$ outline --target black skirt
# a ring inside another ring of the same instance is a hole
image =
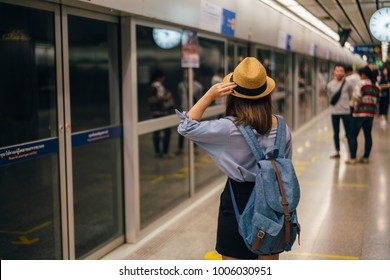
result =
[[[257,259],[258,255],[250,251],[245,244],[245,243],[238,231],[238,226],[233,207],[228,180],[221,195],[218,219],[216,251],[222,255],[239,259]],[[241,214],[244,209],[252,191],[254,186],[254,182],[237,182],[230,179],[239,211]]]

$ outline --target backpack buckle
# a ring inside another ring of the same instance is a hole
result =
[[[258,238],[263,239],[265,235],[265,232],[261,230],[260,229],[257,235]]]

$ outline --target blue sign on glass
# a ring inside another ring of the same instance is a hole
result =
[[[236,15],[235,13],[229,10],[223,9],[222,14],[222,22],[221,33],[224,34],[234,36],[235,32],[236,18],[235,20]]]
[[[122,127],[120,126],[116,126],[114,127],[110,127],[102,129],[89,131],[86,132],[76,133],[72,135],[72,147],[77,147],[83,145],[95,143],[107,140],[116,138],[121,137],[122,133]]]
[[[1,149],[0,150],[0,166],[14,163],[39,157],[49,154],[53,153],[57,153],[59,151],[59,147],[58,138],[48,139],[49,140],[38,141],[26,144],[18,145]]]

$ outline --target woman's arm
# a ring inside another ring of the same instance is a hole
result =
[[[189,111],[187,114],[189,118],[199,121],[202,118],[203,114],[207,108],[215,99],[223,97],[232,93],[234,88],[236,87],[236,85],[233,81],[229,83],[218,83],[212,86],[200,99]]]
[[[380,88],[383,89],[389,89],[390,87],[390,83],[386,83],[388,84],[380,84]]]

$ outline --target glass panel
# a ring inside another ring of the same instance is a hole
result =
[[[324,60],[319,60],[318,63],[317,83],[318,109],[318,113],[319,113],[325,110],[329,105],[329,99],[328,99],[326,86],[329,81],[329,65],[328,61]]]
[[[122,193],[121,154],[121,142],[118,138],[98,143],[81,146],[73,149],[73,169],[74,191],[75,234],[76,244],[76,254],[77,258],[81,258],[92,250],[103,245],[119,236],[123,234]]]
[[[0,236],[0,259],[61,259],[62,257],[59,199],[59,180],[58,157],[57,153],[39,158],[4,166],[0,166],[0,220],[1,227]]]
[[[0,105],[0,147],[9,146],[20,143],[34,141],[39,139],[57,136],[56,86],[56,76],[54,42],[54,15],[48,12],[4,4],[0,4],[0,74],[1,78],[0,89],[1,100]]]
[[[257,56],[266,69],[269,76],[274,79],[276,84],[274,89],[271,95],[272,99],[273,112],[276,114],[283,115],[287,123],[291,128],[292,124],[292,110],[293,106],[291,85],[290,80],[290,75],[289,58],[287,54],[277,52],[269,50],[257,49]]]
[[[225,43],[222,41],[214,40],[206,38],[199,38],[200,52],[200,59],[199,80],[206,92],[212,84],[222,81],[225,72],[224,67],[225,62],[224,47]],[[218,176],[223,176],[223,175],[213,162],[211,158],[207,155],[205,151],[195,145],[195,189],[197,191],[208,185]],[[223,100],[222,99],[214,101],[217,104],[223,104]]]
[[[194,173],[195,171],[195,184],[196,192],[208,186],[218,177],[225,176],[220,170],[209,155],[201,148],[194,144],[195,156],[195,162],[194,164],[195,168]],[[216,119],[214,118],[208,118],[207,120]]]
[[[298,105],[298,127],[310,120],[313,116],[314,92],[313,81],[313,58],[299,55],[297,56],[298,68]]]
[[[116,24],[73,16],[69,16],[68,22],[69,38],[69,65],[71,101],[71,109],[72,131],[75,132],[115,124],[119,124],[120,120],[119,110],[117,108],[119,101],[118,77],[114,75],[118,73],[118,32]]]
[[[212,80],[215,74],[222,72],[221,77],[225,71],[224,70],[224,42],[200,37],[199,39],[200,53],[200,67],[198,71],[198,79],[200,83],[201,83],[206,92],[209,89],[212,83]]]
[[[54,42],[54,14],[50,12],[4,4],[0,4],[0,73],[1,77],[0,90],[0,148],[9,147],[5,150],[18,150],[18,145],[11,148],[9,146],[25,142],[29,142],[57,136],[56,79],[56,72]],[[59,179],[58,153],[52,153],[38,158],[0,164],[0,259],[62,259],[62,254],[60,218]],[[58,150],[58,144],[54,144],[54,150]],[[22,157],[28,154],[21,152]],[[4,159],[3,154],[0,159]]]
[[[232,73],[236,65],[235,62],[235,44],[231,43],[228,43],[227,52],[227,60],[228,66],[227,73]]]
[[[248,56],[248,50],[247,46],[243,46],[239,45],[237,46],[237,50],[236,65],[237,65],[246,57]]]
[[[227,73],[228,73],[232,72],[237,65],[246,57],[248,56],[248,49],[246,46],[230,43],[228,45],[228,59],[227,57],[228,63],[228,68]]]
[[[73,180],[76,258],[80,258],[123,234],[122,183],[122,153],[120,133],[111,133],[111,128],[97,128],[120,123],[118,67],[118,29],[116,24],[73,16],[68,16],[69,42],[69,55],[71,114],[73,132],[88,129],[100,129],[96,132],[86,131],[72,135]],[[87,135],[97,141],[92,144],[83,139],[80,135]],[[116,126],[115,128],[120,130],[120,126]]]
[[[173,108],[181,102],[180,97],[177,91],[178,84],[182,79],[181,56],[181,33],[176,31],[158,28],[154,28],[142,26],[137,26],[137,67],[138,109],[138,120],[141,121],[160,117],[174,113]],[[153,76],[159,76],[158,79],[161,78],[161,82],[165,89],[159,92],[161,101],[150,98],[153,94],[150,84],[155,80]],[[166,99],[162,100],[163,96]]]
[[[162,146],[165,135],[171,134],[170,146],[175,146],[179,144],[180,139],[178,134],[170,132],[176,131],[177,125],[163,130],[139,136],[140,180],[141,218],[141,226],[142,228],[158,218],[164,213],[173,208],[182,201],[189,197],[189,157],[188,140],[184,139],[184,143],[183,152],[175,157],[157,157],[152,146],[157,140]]]

